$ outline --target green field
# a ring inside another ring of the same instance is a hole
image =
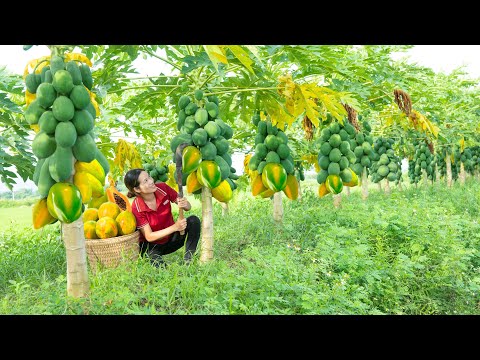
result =
[[[4,208],[0,208],[0,220],[1,218],[0,227],[0,233],[12,225],[18,225],[18,227],[32,226],[32,211],[31,207],[26,205],[21,206],[17,207]]]

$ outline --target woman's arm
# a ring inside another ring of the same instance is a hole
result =
[[[140,229],[146,240],[149,242],[155,241],[167,236],[177,231],[185,230],[186,226],[186,219],[182,219],[177,221],[176,223],[166,228],[156,231],[152,231],[150,225],[148,224],[141,228]]]

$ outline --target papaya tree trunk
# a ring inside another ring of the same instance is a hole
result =
[[[385,194],[390,195],[391,191],[388,179],[385,179]]]
[[[301,181],[297,181],[298,183],[298,194],[297,201],[301,201],[302,197],[301,185]]]
[[[275,221],[275,222],[280,223],[283,221],[283,212],[282,191],[278,191],[274,193],[273,200],[273,217]]]
[[[228,203],[220,202],[220,204],[222,208],[222,216],[224,216],[228,215],[229,209]]]
[[[333,197],[333,203],[335,208],[337,208],[337,209],[341,207],[341,193],[337,194],[334,194]]]
[[[423,169],[421,170],[422,174],[423,183],[426,187],[428,184],[428,176],[426,170],[427,169]]]
[[[62,223],[62,236],[66,251],[67,275],[67,291],[68,295],[76,298],[85,297],[89,294],[89,282],[88,275],[83,222],[83,214],[80,218],[70,224]]]
[[[447,187],[451,188],[452,186],[452,172],[451,157],[447,150],[445,161],[446,161],[446,177]]]
[[[377,186],[378,184],[378,188],[381,193],[382,189],[381,181],[378,181]]]
[[[348,196],[350,195],[350,187],[346,186],[345,187],[345,195]]]
[[[362,187],[362,199],[365,200],[368,198],[368,182],[367,169],[368,168],[364,167],[362,173],[361,179]]]
[[[202,203],[202,224],[201,245],[200,262],[205,263],[213,259],[213,218],[212,197],[211,190],[207,186],[203,186],[201,195]]]
[[[403,182],[399,181],[397,186],[399,191],[403,191],[403,188],[402,183]]]
[[[465,184],[466,176],[466,174],[464,164],[462,161],[460,164],[460,171],[459,176],[460,184],[463,185]]]

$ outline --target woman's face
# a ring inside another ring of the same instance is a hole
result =
[[[142,171],[139,176],[138,178],[139,186],[134,189],[142,194],[154,193],[155,192],[157,188],[156,187],[153,179],[146,171]]]

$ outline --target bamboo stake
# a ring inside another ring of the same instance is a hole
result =
[[[446,155],[446,160],[445,158],[446,164],[446,175],[447,187],[451,188],[452,186],[452,167],[450,154],[449,154],[447,150]]]
[[[362,183],[362,199],[365,200],[368,198],[368,182],[367,169],[368,168],[364,167],[362,173],[361,181]]]
[[[466,178],[466,174],[464,164],[462,161],[460,164],[460,171],[459,176],[460,184],[463,185],[465,184]]]
[[[385,179],[385,194],[390,195],[391,191],[388,179]]]
[[[339,194],[334,194],[333,197],[333,203],[335,208],[340,208],[341,206],[341,193]]]

